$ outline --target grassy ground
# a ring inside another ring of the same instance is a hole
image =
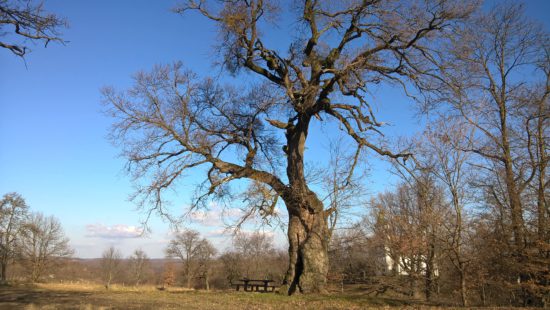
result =
[[[391,308],[428,309],[437,308],[414,304],[401,300],[367,296],[359,292],[337,293],[322,295],[312,295],[286,296],[270,293],[257,293],[226,291],[198,291],[173,288],[161,292],[154,287],[114,287],[108,291],[101,286],[93,285],[43,284],[34,286],[18,286],[0,287],[0,309],[317,309],[387,309]]]

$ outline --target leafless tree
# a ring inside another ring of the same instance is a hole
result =
[[[451,50],[453,54],[453,66],[447,66],[441,73],[445,81],[440,86],[440,99],[448,102],[468,124],[477,128],[480,135],[471,148],[466,150],[474,153],[492,162],[503,172],[506,200],[500,203],[509,205],[512,223],[513,239],[518,248],[522,248],[525,244],[523,209],[521,201],[521,194],[534,175],[534,170],[529,171],[525,164],[525,150],[520,144],[524,127],[517,111],[519,104],[518,100],[525,89],[523,79],[516,80],[514,76],[526,70],[535,69],[533,65],[539,59],[538,55],[542,52],[541,43],[547,41],[548,35],[524,16],[522,5],[499,5],[489,13],[478,18],[477,25],[466,29],[457,36]],[[532,78],[541,76],[536,69]]]
[[[266,233],[258,232],[247,233],[243,232],[240,232],[235,235],[233,239],[233,243],[235,250],[242,254],[246,256],[254,257],[260,255],[268,254],[274,251],[273,240],[273,236]]]
[[[504,228],[502,238],[508,249],[502,249],[502,253],[509,253],[507,258],[516,262],[509,271],[517,275],[510,277],[510,285],[520,285],[524,302],[532,301],[531,282],[540,282],[528,266],[535,261],[528,259],[533,244],[528,227],[528,205],[527,190],[536,181],[539,200],[537,215],[541,221],[537,226],[543,226],[548,213],[543,208],[545,180],[536,180],[545,174],[547,158],[541,150],[546,144],[548,120],[548,102],[550,74],[548,52],[549,33],[538,24],[528,19],[521,4],[513,3],[500,3],[487,13],[477,16],[474,23],[460,30],[453,37],[446,56],[449,62],[441,69],[434,90],[436,101],[448,103],[453,114],[458,116],[468,125],[476,128],[477,134],[471,138],[470,146],[462,150],[477,155],[479,172],[485,172],[485,179],[477,183],[484,187],[497,211],[502,215],[500,222]],[[548,262],[540,266],[543,274],[548,272]]]
[[[0,0],[0,39],[0,47],[8,49],[15,55],[22,57],[29,51],[26,41],[42,42],[46,47],[51,41],[64,43],[60,36],[60,28],[67,26],[67,22],[62,18],[54,14],[44,12],[44,6],[42,1],[28,0]]]
[[[531,185],[531,190],[535,193],[536,199],[537,234],[540,251],[550,258],[550,253],[547,248],[550,248],[550,232],[548,228],[550,225],[549,191],[550,187],[549,172],[548,168],[550,161],[550,99],[550,47],[546,41],[543,53],[538,56],[540,57],[535,63],[536,67],[543,74],[544,78],[526,88],[521,99],[522,113],[525,120],[525,124],[527,136],[527,149],[531,165],[535,171],[535,178]]]
[[[60,259],[69,258],[74,252],[69,244],[69,240],[65,235],[60,222],[53,216],[46,217],[41,213],[32,213],[24,224],[20,233],[20,239],[18,243],[18,253],[23,263],[30,275],[30,279],[33,283],[39,281],[42,276]]]
[[[378,258],[376,248],[374,247],[373,238],[369,238],[368,232],[360,222],[352,226],[336,231],[331,239],[331,243],[329,251],[330,259],[330,271],[329,276],[338,280],[343,287],[344,282],[355,283],[365,283],[371,280],[375,276],[376,272]]]
[[[177,232],[173,239],[170,242],[165,251],[167,257],[172,257],[180,259],[184,266],[184,272],[186,279],[187,288],[191,288],[193,278],[194,278],[197,271],[197,259],[203,239],[201,239],[199,232],[192,230],[184,230],[180,232]]]
[[[311,124],[316,121],[338,124],[346,135],[354,144],[348,176],[352,176],[361,154],[369,150],[381,155],[397,158],[408,154],[392,153],[373,140],[383,125],[374,115],[369,95],[370,86],[380,83],[392,83],[398,86],[414,85],[422,88],[424,77],[430,73],[432,55],[443,33],[470,13],[476,6],[468,1],[308,1],[292,5],[285,16],[297,17],[290,25],[297,26],[296,37],[287,48],[268,46],[266,29],[276,29],[277,14],[285,9],[271,1],[184,1],[174,9],[179,13],[194,11],[203,15],[218,26],[220,38],[218,63],[236,76],[241,70],[252,73],[264,81],[240,88],[219,86],[213,79],[200,80],[191,72],[182,72],[180,65],[158,67],[151,73],[142,73],[136,76],[136,86],[125,95],[106,88],[103,93],[113,115],[117,119],[113,133],[114,141],[122,145],[136,179],[152,181],[138,190],[152,211],[164,212],[162,192],[175,184],[188,169],[205,166],[208,171],[202,198],[214,194],[220,197],[228,194],[228,183],[240,179],[248,179],[266,189],[266,200],[258,206],[269,215],[280,197],[288,210],[289,268],[281,291],[291,294],[297,291],[307,293],[324,291],[328,269],[329,230],[326,219],[332,212],[309,186],[304,169],[306,161],[306,142]]]
[[[120,251],[113,246],[111,246],[104,251],[101,258],[100,262],[100,266],[103,280],[105,284],[106,289],[110,289],[112,282],[119,276],[121,272],[122,262],[122,255]]]
[[[433,293],[436,289],[438,273],[438,259],[441,255],[441,243],[439,237],[442,231],[441,227],[444,221],[444,216],[447,205],[442,188],[435,181],[433,177],[425,171],[399,170],[405,182],[399,186],[395,191],[382,194],[371,203],[374,207],[374,211],[372,223],[375,236],[383,255],[391,257],[392,265],[388,267],[394,275],[406,274],[409,279],[409,286],[412,295],[417,295],[422,287],[419,281],[424,279],[424,296],[429,301],[432,297]]]
[[[240,254],[240,258],[244,264],[244,272],[241,276],[262,278],[267,277],[270,270],[265,266],[265,262],[269,260],[270,256],[274,256],[275,252],[273,244],[273,236],[262,232],[247,233],[241,232],[234,236],[233,241],[233,245],[237,253]]]
[[[266,232],[255,231],[255,232],[247,232],[241,231],[233,236],[233,247],[220,255],[220,260],[223,265],[223,271],[230,283],[243,277],[255,279],[270,279],[276,281],[277,284],[281,282],[286,271],[284,267],[286,262],[282,251],[276,249],[273,242],[273,236]]]
[[[0,201],[0,268],[0,282],[7,282],[7,272],[8,266],[15,256],[17,252],[17,246],[18,238],[20,234],[22,226],[27,217],[29,208],[22,196],[19,194],[14,192],[5,194]]]
[[[462,304],[467,307],[467,264],[469,260],[464,249],[467,245],[467,222],[464,208],[474,195],[475,190],[470,184],[472,176],[472,167],[468,161],[472,157],[471,153],[463,150],[471,148],[471,142],[475,134],[475,128],[451,117],[440,116],[429,123],[423,134],[418,136],[411,141],[412,145],[410,151],[416,155],[409,162],[394,162],[398,168],[413,176],[421,171],[433,178],[433,185],[440,186],[445,190],[446,197],[451,209],[442,208],[441,211],[445,212],[446,219],[441,222],[441,234],[438,234],[438,239],[442,242],[444,249],[458,273]]]
[[[231,284],[235,281],[240,279],[244,273],[243,262],[241,255],[235,251],[226,251],[220,255],[219,259],[223,265],[223,271],[226,276],[226,278]]]
[[[150,262],[149,258],[145,252],[141,249],[136,249],[130,257],[129,260],[130,270],[132,278],[136,286],[139,285],[145,281],[145,278],[150,267]]]
[[[217,253],[216,249],[211,243],[211,242],[206,239],[202,239],[199,246],[197,254],[198,268],[198,273],[200,277],[204,280],[206,290],[210,290],[210,283],[209,281],[213,262],[214,258]]]
[[[409,291],[409,294],[414,295],[419,294],[421,284],[418,283],[422,276],[421,263],[422,256],[425,248],[425,238],[420,225],[420,217],[409,188],[404,185],[400,185],[395,192],[387,192],[379,195],[371,204],[373,208],[372,220],[370,222],[373,226],[373,237],[378,249],[378,253],[382,258],[382,266],[379,266],[383,274],[394,277],[402,274],[406,275],[408,284],[401,289]],[[391,260],[386,260],[387,256]]]
[[[472,196],[473,189],[469,185],[471,170],[467,161],[470,157],[468,152],[463,152],[459,145],[470,141],[475,132],[471,127],[464,126],[459,122],[453,122],[452,119],[442,118],[426,130],[422,143],[420,152],[423,156],[425,168],[427,168],[430,174],[440,181],[448,196],[453,212],[450,212],[448,221],[443,221],[442,230],[447,232],[442,237],[447,254],[458,273],[462,305],[468,307],[467,290],[468,259],[465,249],[467,241],[467,221],[465,211],[465,206],[468,201],[468,196]]]
[[[327,221],[329,232],[329,238],[331,237],[339,222],[346,219],[346,212],[355,206],[362,205],[364,196],[365,189],[361,180],[365,176],[365,172],[351,175],[348,172],[356,168],[352,165],[362,164],[354,161],[355,154],[350,154],[345,151],[354,147],[347,145],[343,142],[345,137],[339,136],[334,141],[330,141],[329,148],[330,159],[325,171],[322,174],[322,185],[324,193],[319,193],[324,196],[323,203],[327,205],[326,212],[328,216]]]

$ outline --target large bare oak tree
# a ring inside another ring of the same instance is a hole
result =
[[[103,96],[116,120],[112,139],[122,146],[135,180],[151,180],[137,189],[137,194],[151,211],[165,212],[162,193],[175,185],[188,170],[202,167],[207,177],[200,200],[211,195],[226,195],[230,181],[247,179],[261,199],[255,199],[257,214],[264,216],[274,215],[277,202],[282,199],[288,212],[289,266],[281,291],[291,294],[298,291],[306,293],[323,291],[329,266],[327,251],[330,234],[326,220],[334,210],[324,204],[308,183],[305,168],[305,152],[310,126],[316,120],[338,124],[343,132],[354,142],[347,175],[339,183],[344,187],[351,179],[361,155],[369,150],[384,156],[398,158],[407,155],[391,152],[377,143],[374,136],[384,124],[375,117],[369,95],[373,85],[386,82],[410,90],[413,85],[422,90],[423,77],[430,74],[433,59],[432,54],[445,30],[468,15],[475,6],[456,1],[306,1],[283,5],[274,1],[253,1],[185,2],[174,8],[177,13],[198,12],[217,25],[220,39],[220,57],[215,61],[235,76],[245,71],[259,77],[253,85],[237,87],[223,87],[211,79],[201,79],[177,65],[156,67],[151,73],[141,73],[136,76],[135,86],[124,94],[105,88]],[[268,45],[270,31],[278,21],[286,21],[297,28],[287,47]]]

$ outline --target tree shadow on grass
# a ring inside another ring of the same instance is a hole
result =
[[[77,305],[86,304],[87,297],[88,297],[93,293],[87,292],[63,291],[55,291],[32,288],[0,287],[0,309],[19,309],[29,305],[40,306],[53,305],[51,304],[60,305]]]
[[[434,305],[425,301],[411,298],[410,296],[405,296],[391,290],[385,291],[377,294],[377,290],[373,289],[371,285],[364,285],[358,284],[354,285],[347,285],[344,293],[339,290],[331,289],[330,299],[346,301],[362,305],[367,305],[377,307],[413,307],[434,306]]]

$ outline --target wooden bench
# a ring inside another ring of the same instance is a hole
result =
[[[271,284],[275,280],[269,280],[265,279],[261,280],[244,278],[239,280],[235,283],[231,282],[231,286],[234,286],[238,292],[242,286],[245,292],[270,292],[268,291],[274,292],[276,287],[275,285]]]

